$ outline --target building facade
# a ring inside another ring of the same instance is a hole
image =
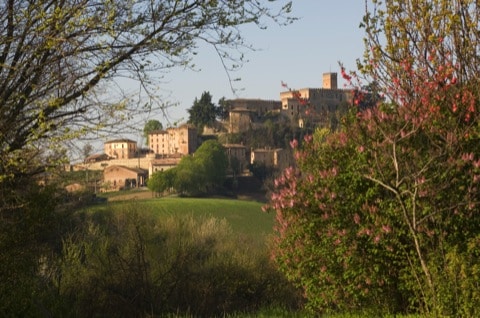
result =
[[[104,143],[104,152],[109,158],[118,159],[129,159],[137,157],[137,144],[135,141],[128,139],[117,139],[115,140],[108,141]]]
[[[227,155],[229,166],[228,164],[228,168],[230,173],[239,174],[243,173],[247,168],[247,162],[248,164],[246,153],[246,147],[241,144],[224,144],[223,146]]]
[[[150,150],[155,154],[162,157],[173,155],[186,155],[195,152],[198,146],[198,137],[196,128],[187,124],[185,124],[178,127],[172,127],[165,130],[159,130],[150,132],[148,137]]]
[[[104,169],[103,174],[104,179],[103,182],[104,189],[107,191],[114,191],[128,188],[132,188],[144,186],[146,180],[148,176],[148,171],[143,169],[126,167],[125,166],[113,165],[114,166],[109,166]]]
[[[240,109],[249,111],[258,115],[262,115],[271,112],[278,112],[281,107],[281,102],[276,100],[249,99],[241,98],[236,99],[227,100],[227,104],[229,105],[230,110]]]
[[[282,105],[280,101],[255,99],[234,99],[227,101],[229,107],[228,130],[229,133],[237,133],[246,131],[251,128],[253,118],[256,117],[262,116],[268,113],[279,113]]]
[[[305,88],[293,91],[280,92],[281,106],[281,110],[284,115],[292,120],[297,121],[299,126],[305,126],[309,121],[315,125],[329,125],[338,114],[345,112],[348,106],[352,104],[353,96],[352,90],[346,89],[338,89],[337,84],[337,73],[325,73],[323,76],[323,84],[322,88]]]
[[[252,164],[256,163],[259,164],[263,164],[267,167],[271,167],[281,169],[288,167],[291,163],[290,157],[288,152],[284,149],[278,148],[274,149],[268,148],[260,148],[258,149],[252,149],[250,155],[250,163]]]

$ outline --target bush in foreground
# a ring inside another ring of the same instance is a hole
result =
[[[65,240],[58,282],[59,295],[63,300],[64,314],[82,317],[99,315],[136,317],[174,313],[208,317],[237,312],[255,312],[260,308],[276,306],[298,308],[299,296],[270,262],[266,249],[258,249],[258,244],[247,237],[235,235],[225,221],[212,218],[205,218],[199,221],[191,216],[179,217],[170,217],[160,220],[141,214],[132,205],[125,210],[92,215],[81,230]]]

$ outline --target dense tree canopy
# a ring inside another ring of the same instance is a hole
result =
[[[188,108],[189,118],[188,122],[192,124],[196,127],[201,131],[205,126],[212,126],[214,123],[218,112],[217,107],[212,101],[212,97],[209,92],[205,91],[201,95],[200,99],[195,98],[192,106],[189,110]]]
[[[225,98],[226,97],[221,97],[223,98],[219,99],[217,108],[217,112],[216,116],[221,120],[225,120],[229,118],[229,113],[231,106],[229,103]]]
[[[304,289],[309,308],[314,312],[337,311],[371,311],[377,314],[414,312],[439,316],[477,316],[480,303],[478,288],[480,255],[478,251],[480,236],[479,198],[480,194],[479,108],[480,95],[478,74],[479,24],[480,5],[474,1],[395,1],[373,1],[373,7],[368,7],[363,23],[366,30],[366,46],[365,59],[359,63],[360,76],[342,69],[342,76],[356,88],[363,86],[357,80],[361,76],[375,83],[386,97],[376,108],[360,111],[355,106],[344,120],[340,131],[330,134],[317,132],[313,137],[306,136],[303,147],[296,150],[297,167],[286,170],[276,182],[277,187],[270,205],[277,218],[277,238],[276,259],[288,277]]]
[[[172,189],[183,195],[197,195],[201,194],[212,193],[222,187],[226,177],[226,172],[228,164],[228,159],[224,148],[217,140],[207,140],[197,149],[193,156],[184,156],[176,167],[163,171],[155,172],[148,181],[148,188],[152,191],[159,193]]]

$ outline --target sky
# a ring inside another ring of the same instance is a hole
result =
[[[161,89],[162,95],[177,105],[169,110],[169,120],[183,122],[188,120],[187,109],[192,106],[195,98],[200,98],[203,92],[209,91],[215,104],[222,96],[227,99],[242,98],[254,98],[270,100],[279,100],[281,91],[286,90],[280,85],[283,80],[289,87],[297,89],[309,87],[313,88],[322,86],[322,74],[328,72],[340,72],[338,61],[342,62],[347,70],[355,70],[356,59],[362,57],[364,48],[363,43],[363,30],[359,26],[365,10],[364,0],[293,0],[293,15],[300,18],[292,24],[281,27],[272,23],[266,30],[250,27],[243,29],[243,36],[256,50],[246,52],[247,63],[239,70],[230,74],[232,78],[241,78],[233,84],[236,91],[232,92],[229,81],[221,62],[212,48],[207,46],[202,47],[194,62],[201,69],[197,71],[175,69],[166,74]],[[160,120],[164,126],[168,124],[164,118],[153,118]],[[339,88],[344,84],[339,77]]]
[[[148,114],[141,120],[158,119],[166,128],[173,123],[182,123],[188,120],[187,109],[192,106],[195,98],[200,98],[203,92],[209,92],[215,105],[222,96],[227,99],[244,98],[271,100],[280,100],[280,93],[286,89],[280,83],[287,83],[290,88],[294,89],[322,87],[322,74],[328,72],[340,72],[338,63],[342,62],[347,70],[356,70],[356,59],[362,57],[364,49],[363,40],[365,30],[358,28],[365,11],[364,0],[293,0],[292,15],[300,19],[287,26],[279,26],[271,22],[265,31],[253,26],[242,28],[242,33],[246,41],[254,47],[256,51],[246,51],[247,63],[240,69],[229,74],[233,78],[241,78],[233,83],[236,92],[232,91],[229,80],[221,61],[212,48],[206,45],[201,46],[194,62],[200,70],[196,71],[180,69],[173,69],[166,73],[159,86],[160,101],[177,105],[168,109],[167,118],[157,114]],[[138,133],[132,134],[127,133],[123,136],[111,136],[110,139],[121,138],[129,138],[144,144],[143,138]],[[101,152],[105,140],[94,143],[95,152]],[[339,75],[339,88],[344,84]],[[283,3],[287,0],[279,0]]]

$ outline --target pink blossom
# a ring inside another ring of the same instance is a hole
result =
[[[479,167],[480,169],[480,159],[478,160],[473,162],[473,166],[478,169]]]
[[[297,148],[298,144],[298,141],[296,139],[292,139],[294,140],[290,141],[290,145],[292,149],[293,149]]]
[[[472,161],[474,158],[474,154],[472,153],[466,153],[462,154],[462,160],[465,161]]]
[[[360,216],[356,213],[355,212],[354,219],[355,224],[359,224],[360,222]]]

